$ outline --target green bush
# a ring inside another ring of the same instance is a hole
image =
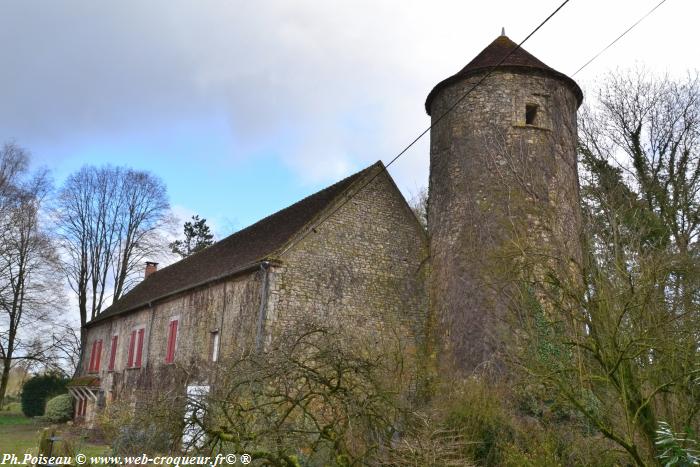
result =
[[[73,397],[68,394],[62,394],[51,399],[46,403],[45,417],[48,421],[56,423],[61,423],[72,419],[73,413]]]
[[[33,377],[26,381],[22,388],[21,401],[22,412],[28,417],[40,416],[44,414],[46,402],[50,398],[60,394],[64,394],[67,392],[66,387],[68,380],[57,375],[48,374]]]

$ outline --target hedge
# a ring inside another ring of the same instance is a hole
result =
[[[64,394],[67,392],[66,385],[68,380],[56,375],[47,374],[33,377],[26,381],[22,388],[21,401],[22,412],[28,417],[40,416],[44,414],[47,400],[57,395]]]

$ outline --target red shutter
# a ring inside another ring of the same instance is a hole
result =
[[[101,360],[101,355],[102,345],[103,341],[101,339],[96,342],[97,346],[96,347],[96,353],[94,370],[95,372],[99,372]]]
[[[132,331],[130,337],[129,347],[128,352],[128,360],[127,367],[129,368],[133,367],[134,361],[134,354],[136,339],[136,331]]]
[[[174,320],[170,322],[170,328],[168,337],[166,358],[165,363],[173,363],[174,359],[176,346],[177,336],[178,320]]]
[[[135,367],[140,368],[142,364],[143,340],[144,342],[144,330],[143,328],[138,330],[138,340],[136,356],[136,360]]]
[[[90,358],[88,367],[87,371],[90,372],[92,372],[93,363],[94,359],[94,343],[93,341],[92,349],[90,353]]]
[[[86,400],[82,398],[78,400],[78,403],[76,409],[76,417],[84,417],[86,413],[86,408],[87,402]]]
[[[88,372],[93,372],[94,370],[95,353],[96,349],[96,341],[93,341],[90,357]]]
[[[110,356],[108,367],[109,372],[114,370],[115,363],[118,340],[118,336],[116,335],[114,336],[113,336],[111,341]]]
[[[172,361],[172,351],[173,329],[173,324],[172,320],[169,324],[169,328],[167,342],[166,351],[165,362],[167,363],[171,363]]]

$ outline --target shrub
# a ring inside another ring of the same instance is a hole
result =
[[[47,399],[57,395],[66,393],[66,385],[68,380],[56,375],[49,374],[45,375],[36,376],[30,379],[23,385],[21,397],[21,402],[22,412],[28,417],[40,416],[44,414]]]
[[[181,445],[181,440],[183,420],[182,413],[178,408],[179,404],[179,397],[170,390],[156,393],[138,392],[139,405],[137,410],[128,399],[115,400],[102,411],[98,413],[96,419],[98,427],[106,439],[110,440],[113,455],[130,455],[134,452],[145,453],[153,455],[176,451]]]
[[[465,455],[481,465],[499,465],[503,462],[500,457],[502,447],[514,439],[516,429],[513,417],[508,411],[509,407],[508,395],[505,390],[478,378],[473,378],[462,382],[454,382],[447,401],[442,402],[446,428],[458,432],[466,439],[472,442],[466,445]]]
[[[700,453],[694,449],[697,444],[697,442],[688,436],[689,433],[682,434],[674,433],[667,422],[661,421],[656,432],[656,437],[655,444],[660,454],[656,457],[666,466],[670,466],[687,467],[700,465]]]
[[[112,441],[112,453],[118,455],[125,455],[135,452],[158,453],[170,452],[174,443],[170,435],[155,424],[143,425],[129,424],[121,428],[118,434]]]
[[[51,399],[46,403],[45,417],[49,422],[60,423],[70,420],[73,415],[73,398],[68,394],[62,394]]]

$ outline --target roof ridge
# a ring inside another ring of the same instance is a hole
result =
[[[293,203],[228,236],[208,247],[161,269],[150,275],[104,310],[88,324],[146,306],[153,301],[236,273],[259,262],[285,245],[321,213],[358,180],[383,162],[378,161],[373,164]]]
[[[303,231],[307,230],[307,226],[315,223],[318,219],[322,217],[329,208],[332,205],[343,195],[347,192],[374,169],[379,167],[383,170],[386,170],[382,161],[378,159],[378,161],[356,173],[341,180],[335,184],[328,187],[325,189],[330,189],[342,183],[350,181],[350,183],[339,193],[322,209],[304,225],[282,245],[276,250],[270,253],[273,255],[282,255],[295,244],[297,236]],[[319,223],[316,227],[320,226],[320,223]],[[298,202],[304,201],[303,199]],[[352,181],[348,180],[352,178]]]
[[[193,258],[207,249],[216,244],[226,241],[255,227],[262,223],[267,221],[285,211],[293,208],[315,196],[319,195],[332,189],[338,185],[347,181],[351,178],[357,177],[362,173],[369,170],[381,162],[380,160],[371,165],[340,180],[335,183],[310,194],[303,198],[262,218],[257,221],[230,234],[210,246],[177,261],[149,275],[149,279],[157,274],[173,266],[184,263]],[[340,192],[336,197],[342,194]]]
[[[344,178],[331,185],[328,186],[301,199],[296,202],[281,209],[236,232],[233,233],[221,240],[223,241],[239,233],[252,228],[261,223],[266,221],[282,212],[293,208],[307,201],[311,198],[326,192],[332,191],[337,186],[355,178],[359,178],[361,174],[368,171],[379,164],[381,164],[381,161],[377,161],[371,165]],[[337,194],[336,197],[342,194],[345,190],[342,192]]]

